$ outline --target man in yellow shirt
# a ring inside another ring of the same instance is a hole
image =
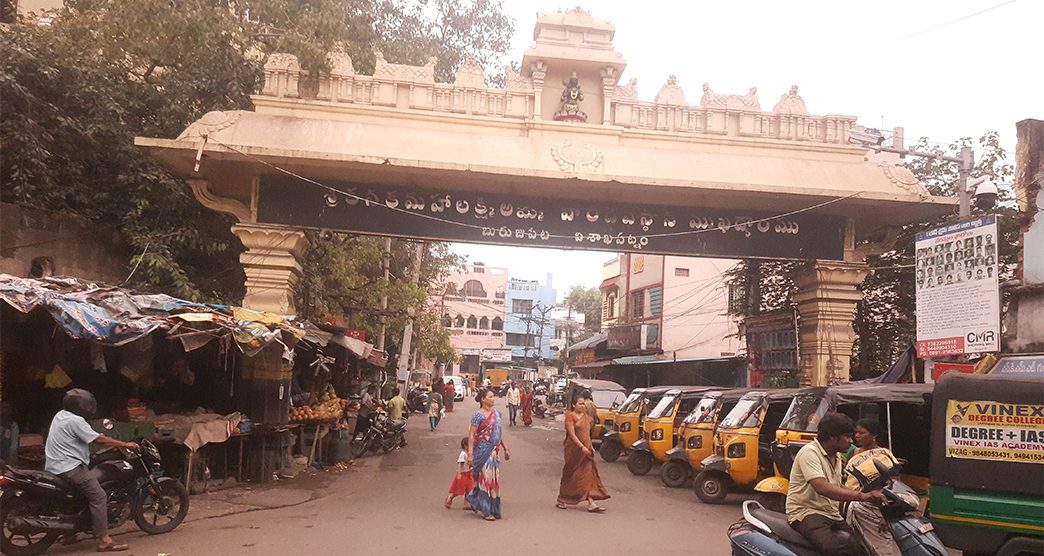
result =
[[[823,554],[846,556],[865,556],[868,552],[840,514],[838,502],[845,501],[875,502],[882,505],[886,499],[880,491],[865,493],[846,489],[841,486],[843,453],[852,443],[854,425],[851,419],[845,415],[837,413],[828,413],[821,420],[818,427],[817,439],[802,448],[796,456],[791,472],[786,504],[786,514],[791,526],[800,533]]]

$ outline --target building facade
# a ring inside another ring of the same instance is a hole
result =
[[[552,275],[548,273],[545,285],[533,280],[509,279],[506,286],[505,306],[504,347],[512,350],[513,360],[521,362],[535,358],[548,359],[552,357],[551,343],[555,336],[554,319],[552,313],[555,307],[557,295],[552,283]]]
[[[450,331],[452,345],[457,356],[452,374],[477,374],[484,355],[489,359],[504,348],[505,304],[508,270],[504,268],[484,266],[481,262],[466,266],[462,271],[450,274],[445,280],[445,293],[439,298],[431,300],[441,313],[443,326]]]

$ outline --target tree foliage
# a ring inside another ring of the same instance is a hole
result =
[[[376,48],[391,62],[424,63],[427,56],[438,56],[437,77],[447,79],[467,54],[490,66],[505,52],[513,27],[497,0],[303,0],[67,0],[44,27],[28,22],[9,26],[0,38],[0,140],[5,148],[0,171],[3,201],[79,215],[94,226],[117,231],[128,268],[137,267],[130,285],[196,300],[235,302],[242,298],[243,275],[237,259],[242,247],[229,230],[230,218],[202,208],[183,184],[133,146],[134,135],[172,137],[208,111],[251,108],[249,95],[260,89],[263,58],[274,51],[296,54],[306,70],[323,69],[327,53],[338,48],[351,54],[359,71],[372,72]],[[5,2],[5,21],[13,14]]]
[[[586,331],[593,332],[600,330],[602,314],[602,304],[601,293],[599,289],[592,287],[586,288],[579,285],[573,285],[565,296],[564,300],[565,304],[575,312],[584,314],[584,323],[583,327]]]

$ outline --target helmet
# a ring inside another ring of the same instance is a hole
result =
[[[63,409],[87,419],[93,417],[97,410],[97,402],[95,396],[90,392],[86,390],[77,388],[67,391],[63,399]]]

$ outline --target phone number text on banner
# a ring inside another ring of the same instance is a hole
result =
[[[1044,463],[1044,405],[1002,403],[990,401],[966,401],[950,400],[947,407],[946,438],[946,457],[1035,463]]]

